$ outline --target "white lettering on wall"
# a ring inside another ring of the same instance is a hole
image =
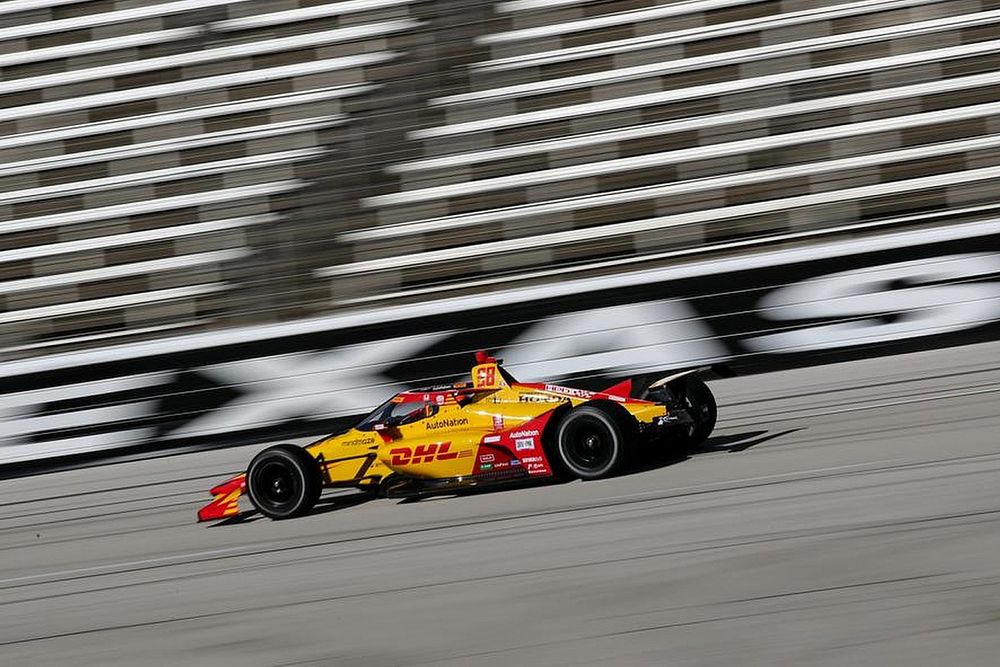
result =
[[[508,368],[520,379],[552,379],[577,373],[611,370],[618,374],[698,364],[722,359],[728,356],[725,347],[712,337],[712,332],[699,318],[688,303],[677,300],[665,300],[592,309],[554,316],[537,323],[504,349],[502,355]]]
[[[814,318],[834,319],[838,321],[747,338],[743,342],[751,349],[764,352],[788,352],[824,349],[904,339],[968,329],[1000,318],[1000,282],[969,283],[962,280],[1000,272],[1000,256],[993,254],[963,254],[902,262],[871,268],[857,269],[811,279],[774,290],[762,298],[758,305],[760,316],[779,323]]]

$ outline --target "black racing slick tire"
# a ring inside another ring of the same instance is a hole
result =
[[[693,421],[687,428],[682,436],[683,444],[688,448],[698,447],[706,441],[714,429],[717,419],[717,403],[711,390],[704,381],[694,375],[683,378],[683,384],[674,389],[678,399],[682,402]]]
[[[558,470],[565,476],[587,480],[598,479],[614,475],[624,467],[630,458],[632,444],[630,434],[631,430],[622,417],[612,410],[599,406],[586,404],[573,409],[559,422],[555,433],[553,453]]]
[[[246,488],[252,504],[261,514],[276,520],[300,516],[309,512],[319,499],[322,489],[322,475],[318,463],[306,450],[293,445],[283,444],[270,447],[260,452],[252,460],[246,472]]]

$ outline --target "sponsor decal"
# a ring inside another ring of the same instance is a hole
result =
[[[503,430],[504,426],[504,421],[502,415],[493,415],[493,426],[494,430]]]
[[[509,461],[510,466],[519,466],[521,465],[521,461],[517,459],[513,459]]]
[[[524,438],[520,439],[515,439],[515,446],[517,451],[527,450],[531,450],[535,449],[535,445],[536,443],[534,438]]]
[[[544,387],[545,391],[558,394],[563,395],[586,399],[592,398],[596,392],[580,389],[547,384]]]
[[[520,394],[518,397],[519,402],[530,403],[560,403],[560,398],[542,394]]]
[[[488,471],[492,469],[493,469],[493,464],[483,464],[480,466],[480,470],[484,471]]]
[[[451,451],[450,447],[451,443],[433,443],[425,445],[419,445],[414,448],[408,447],[398,447],[390,450],[390,464],[396,466],[401,466],[430,463],[434,461],[442,461],[453,460],[457,458],[466,458],[472,455],[471,450],[466,450],[455,452]]]
[[[445,401],[445,396],[441,394],[439,394],[435,396],[435,401],[437,405],[444,405]]]
[[[375,438],[370,436],[366,437],[356,438],[344,441],[341,444],[345,446],[354,446],[373,445],[377,442]]]
[[[447,428],[452,428],[469,424],[469,421],[467,417],[460,417],[458,418],[446,418],[431,422],[425,422],[425,430],[435,430]]]
[[[500,442],[502,436],[498,435],[488,435],[483,438],[483,443],[489,444],[496,443]]]
[[[539,456],[532,456],[528,457],[522,457],[522,461],[525,463],[537,463],[543,461],[543,457]]]
[[[511,433],[511,438],[522,438],[535,437],[539,436],[539,430],[519,430]]]
[[[491,463],[495,461],[495,456],[492,454],[484,454],[479,456],[480,462],[485,463]]]

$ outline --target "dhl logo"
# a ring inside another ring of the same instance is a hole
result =
[[[391,457],[390,461],[391,465],[401,466],[430,463],[434,461],[444,461],[467,457],[472,455],[471,450],[451,451],[450,443],[433,443],[425,445],[419,445],[414,448],[408,447],[401,447],[390,450]]]

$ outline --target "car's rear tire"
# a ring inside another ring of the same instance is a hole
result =
[[[614,410],[601,406],[585,404],[573,409],[558,423],[555,434],[553,451],[556,467],[562,476],[587,480],[597,479],[614,475],[626,465],[630,457],[632,446],[631,429],[623,417]]]
[[[693,423],[684,427],[680,435],[683,446],[690,448],[698,447],[706,441],[714,429],[717,419],[717,403],[711,390],[704,381],[694,375],[688,375],[675,387],[671,387],[677,398],[681,402],[692,419]]]
[[[316,460],[302,448],[292,445],[284,444],[270,447],[260,452],[252,460],[246,472],[246,487],[251,503],[262,514],[273,519],[287,519],[308,513],[318,501],[322,490],[322,474]]]

